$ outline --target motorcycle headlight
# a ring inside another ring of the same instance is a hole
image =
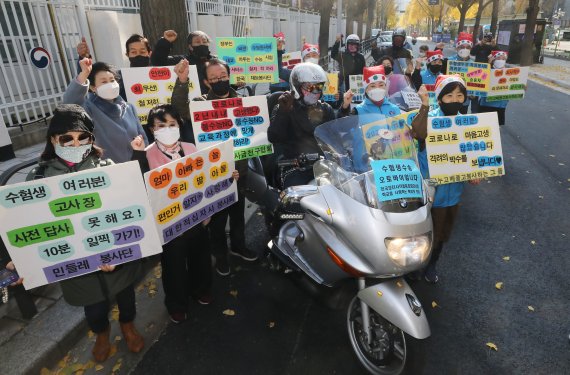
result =
[[[431,232],[420,235],[411,237],[393,237],[385,238],[385,243],[388,255],[393,262],[402,267],[407,267],[421,264],[428,259],[431,249]]]

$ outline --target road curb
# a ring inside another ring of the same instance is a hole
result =
[[[537,78],[544,81],[549,82],[566,89],[570,90],[570,83],[567,83],[563,81],[549,77],[543,74],[530,71],[529,72],[529,76],[532,77]]]

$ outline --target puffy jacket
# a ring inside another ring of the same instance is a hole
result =
[[[340,45],[340,41],[337,41],[333,46],[331,50],[331,57],[336,60],[339,64],[340,69],[339,74],[339,82],[344,82],[346,91],[349,87],[349,75],[358,75],[363,74],[363,68],[366,67],[366,61],[364,56],[360,53],[352,54],[348,52],[339,52]]]

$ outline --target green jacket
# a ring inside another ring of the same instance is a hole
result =
[[[142,272],[142,265],[140,261],[135,261],[117,266],[113,272],[108,272],[97,271],[93,273],[62,281],[60,283],[65,301],[71,305],[76,306],[85,306],[94,304],[103,301],[107,299],[111,300],[118,293],[130,285],[133,284]],[[91,154],[82,163],[69,167],[59,159],[53,159],[46,161],[41,161],[37,167],[30,171],[27,177],[27,181],[46,177],[50,177],[78,171],[102,167],[108,165],[115,164],[109,159],[101,161],[99,157]]]

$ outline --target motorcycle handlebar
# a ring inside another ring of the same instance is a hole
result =
[[[286,167],[290,166],[297,167],[302,167],[307,166],[313,164],[320,159],[320,155],[317,153],[312,153],[308,154],[301,154],[298,158],[294,159],[287,159],[278,161],[278,167]]]

